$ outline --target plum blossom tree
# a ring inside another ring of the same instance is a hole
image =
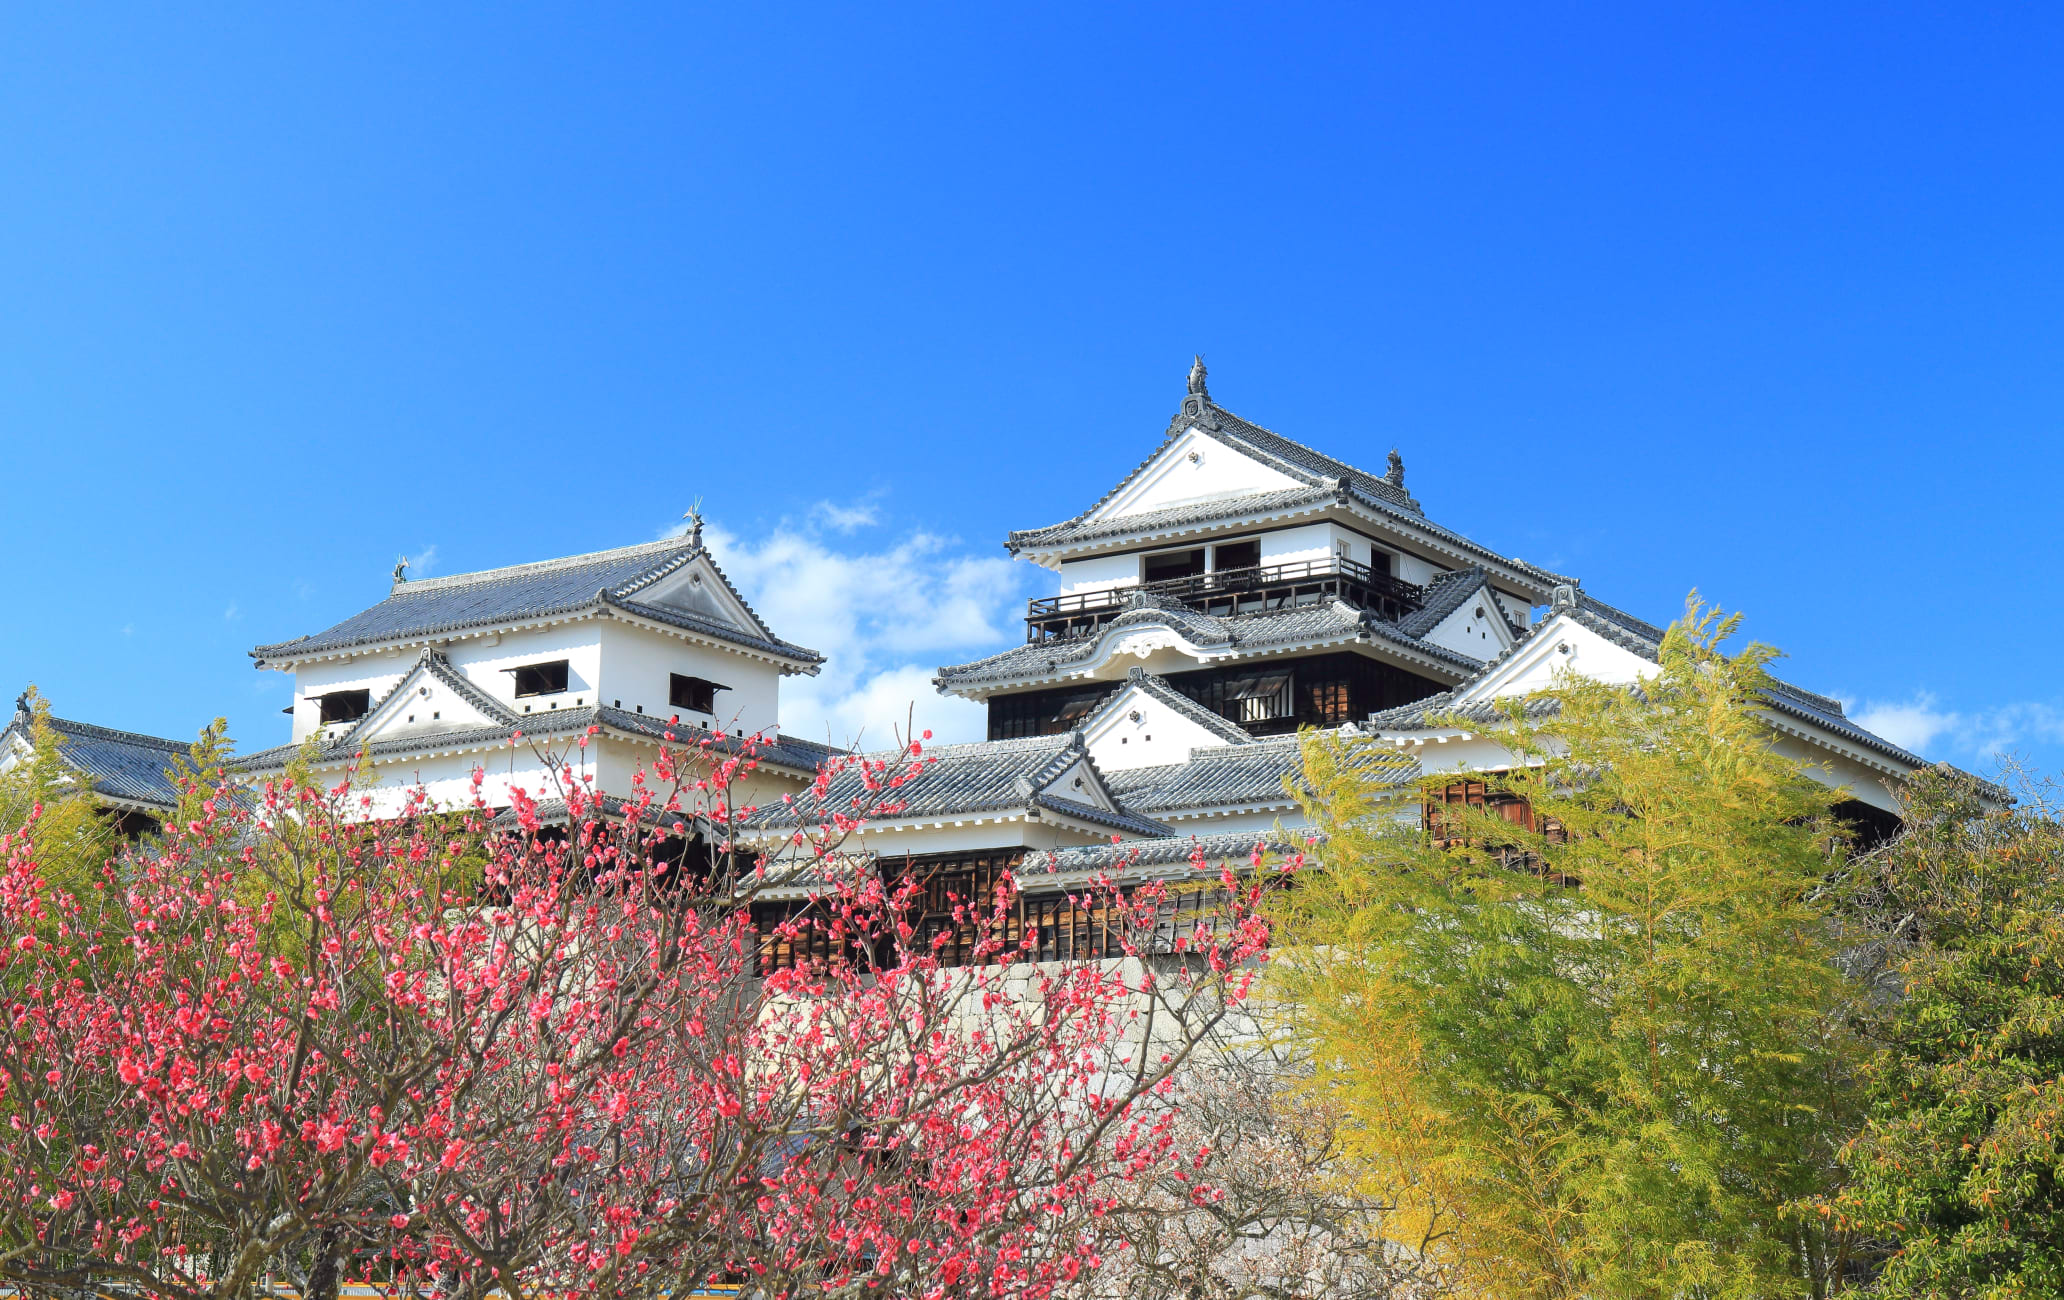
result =
[[[1008,936],[1002,923],[1015,883],[962,910],[976,964],[952,967],[909,921],[918,887],[885,874],[850,842],[928,764],[917,739],[889,758],[839,758],[806,793],[764,809],[733,801],[757,763],[755,738],[704,734],[662,751],[625,798],[603,798],[562,762],[557,786],[494,817],[482,801],[439,809],[420,791],[380,816],[349,778],[326,788],[298,769],[249,791],[193,787],[185,820],[79,883],[50,878],[33,819],[0,842],[0,1283],[29,1294],[111,1285],[165,1300],[226,1300],[282,1278],[317,1300],[358,1279],[437,1296],[682,1294],[726,1280],[765,1295],[1046,1296],[1120,1248],[1119,1200],[1196,1157],[1156,1098],[1241,1002],[1266,942],[1259,883],[1224,873],[1209,917],[1166,942],[1163,886],[1100,880],[1088,887],[1113,939],[1108,961],[1032,965],[1033,935]],[[816,901],[778,926],[805,958],[768,972],[752,904],[777,887]],[[832,778],[857,764],[866,798],[829,807]]]

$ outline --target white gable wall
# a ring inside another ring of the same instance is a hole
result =
[[[1085,733],[1086,746],[1100,769],[1106,772],[1185,762],[1191,749],[1223,745],[1230,742],[1156,696],[1134,685],[1123,690]]]
[[[1273,491],[1306,486],[1297,480],[1191,428],[1165,447],[1153,461],[1121,492],[1094,513],[1093,518],[1102,519],[1142,513],[1168,507],[1262,491]]]
[[[1112,803],[1101,788],[1101,782],[1086,760],[1078,760],[1041,788],[1039,793],[1077,802],[1093,807],[1112,810]]]
[[[1487,662],[1514,645],[1513,637],[1488,590],[1480,589],[1421,639]]]
[[[643,603],[670,607],[713,619],[752,634],[768,636],[768,628],[730,593],[706,556],[698,555],[676,572],[648,587],[630,594],[627,599]]]
[[[1513,657],[1469,689],[1464,698],[1471,701],[1529,694],[1549,688],[1560,671],[1611,684],[1626,685],[1656,675],[1660,667],[1644,657],[1627,650],[1566,617],[1553,616]]]

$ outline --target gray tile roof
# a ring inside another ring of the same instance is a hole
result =
[[[1351,499],[1433,536],[1454,547],[1517,573],[1526,574],[1544,586],[1572,580],[1500,554],[1426,518],[1418,502],[1397,485],[1256,425],[1209,401],[1199,416],[1176,416],[1159,448],[1094,504],[1075,518],[1048,527],[1010,532],[1005,545],[1012,553],[1058,548],[1140,531],[1158,531],[1317,504],[1327,499]],[[1148,467],[1168,444],[1191,427],[1300,481],[1305,487],[1244,495],[1211,502],[1101,520],[1090,518]]]
[[[95,792],[114,801],[167,811],[176,806],[181,793],[169,773],[175,759],[190,755],[191,743],[104,727],[52,716],[48,720],[59,738],[60,753],[65,765],[91,782]],[[0,738],[17,737],[30,744],[32,717],[19,708]]]
[[[1151,815],[1168,816],[1209,808],[1262,808],[1294,802],[1283,783],[1302,769],[1300,737],[1293,735],[1250,741],[1247,745],[1192,748],[1187,762],[1114,772],[1106,777],[1114,792],[1127,806]],[[1373,784],[1391,789],[1413,783],[1421,774],[1417,760],[1364,746],[1356,755]]]
[[[1847,718],[1840,703],[1773,678],[1762,698],[1778,712],[1812,723],[1832,733],[1910,767],[1921,768],[1930,766],[1929,761],[1859,726]]]
[[[1425,605],[1397,621],[1399,629],[1414,638],[1423,637],[1488,584],[1487,574],[1480,566],[1440,573],[1425,587]]]
[[[1132,667],[1127,674],[1126,684],[1135,686],[1170,708],[1179,715],[1193,722],[1230,744],[1249,744],[1254,739],[1241,727],[1177,691],[1164,677],[1149,672],[1142,667]],[[1088,731],[1105,715],[1117,709],[1125,693],[1120,689],[1112,692],[1082,724],[1082,730]]]
[[[1374,499],[1416,514],[1424,514],[1418,502],[1408,495],[1403,487],[1264,428],[1213,403],[1208,410],[1216,427],[1206,426],[1206,431],[1250,454],[1257,454],[1284,470],[1298,471],[1314,477],[1335,479]]]
[[[1567,611],[1581,623],[1625,648],[1654,659],[1665,636],[1665,629],[1596,599],[1578,587],[1575,591],[1575,605]],[[1560,605],[1550,612],[1565,612]]]
[[[922,756],[922,770],[905,778],[890,798],[904,807],[880,821],[904,821],[983,814],[1006,814],[1034,806],[1133,835],[1164,836],[1169,828],[1127,811],[1111,811],[1095,805],[1095,794],[1109,794],[1108,786],[1090,758],[1080,731],[1055,735],[926,747]],[[820,805],[799,796],[794,802],[795,816],[808,823],[822,815],[875,805],[882,797],[868,791],[862,767],[852,764],[834,776]],[[1076,763],[1084,764],[1095,787],[1054,789],[1054,783]],[[887,751],[865,756],[870,762],[896,762],[897,752]]]
[[[941,667],[933,682],[942,691],[1012,684],[1063,675],[1096,659],[1103,643],[1140,626],[1163,626],[1180,633],[1192,644],[1221,655],[1236,656],[1351,639],[1393,646],[1434,660],[1459,673],[1474,674],[1483,666],[1480,661],[1411,636],[1373,612],[1356,610],[1340,602],[1220,617],[1195,613],[1171,599],[1162,604],[1141,603],[1089,636],[1065,642],[1028,644],[967,664]]]
[[[1815,725],[1902,764],[1916,768],[1929,766],[1928,761],[1848,720],[1840,701],[1773,678],[1764,700],[1777,711]],[[1658,659],[1666,629],[1596,599],[1578,588],[1565,595],[1560,593],[1549,617],[1562,614],[1633,653],[1653,661]],[[1366,724],[1373,729],[1416,730],[1432,725],[1430,719],[1447,713],[1467,723],[1490,724],[1505,720],[1503,701],[1477,701],[1456,709],[1453,702],[1513,652],[1509,650],[1486,665],[1479,674],[1449,690],[1410,704],[1372,714]],[[1553,700],[1533,699],[1524,704],[1528,718],[1551,717],[1557,707]],[[1523,634],[1514,650],[1528,641],[1544,622]]]
[[[1466,687],[1458,687],[1417,701],[1371,714],[1364,726],[1375,731],[1424,729],[1432,725],[1431,718],[1453,716],[1465,722],[1488,725],[1505,719],[1504,700],[1478,701],[1457,707],[1453,701]],[[1551,717],[1557,707],[1552,700],[1531,699],[1524,706],[1528,718]]]
[[[542,618],[583,615],[612,608],[700,633],[805,666],[822,663],[822,655],[751,629],[638,600],[634,596],[704,553],[700,545],[681,537],[647,544],[474,573],[395,583],[385,600],[321,632],[289,641],[256,647],[249,653],[260,663],[379,644],[408,643],[471,629],[508,626]],[[729,593],[751,612],[733,588]]]
[[[1186,865],[1201,848],[1204,859],[1214,870],[1219,864],[1231,862],[1238,866],[1246,865],[1258,845],[1270,859],[1279,860],[1294,853],[1307,851],[1312,832],[1272,830],[1231,832],[1208,835],[1166,837],[1028,853],[1020,870],[1030,888],[1039,876],[1077,876],[1109,871],[1124,873]]]
[[[1076,545],[1109,537],[1174,531],[1215,522],[1309,510],[1339,501],[1340,491],[1332,487],[1307,486],[1243,494],[1238,496],[1190,503],[1097,520],[1082,517],[1044,528],[1011,532],[1005,545],[1013,552],[1063,545]]]

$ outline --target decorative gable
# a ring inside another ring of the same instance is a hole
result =
[[[1092,521],[1141,514],[1174,506],[1309,486],[1192,426],[1167,443],[1123,485],[1084,518]]]
[[[447,733],[507,728],[512,732],[522,726],[522,720],[467,680],[440,651],[425,650],[395,688],[379,699],[362,718],[331,742],[332,747],[352,751],[378,741],[428,738]]]
[[[1492,591],[1486,586],[1479,586],[1473,597],[1464,601],[1421,636],[1423,640],[1480,660],[1489,661],[1513,647],[1516,640]]]
[[[624,587],[613,594],[626,599],[720,623],[764,639],[773,640],[773,634],[744,601],[704,551],[697,551],[677,566],[633,586]]]
[[[1514,654],[1455,695],[1454,706],[1534,693],[1551,688],[1557,675],[1565,671],[1608,684],[1626,685],[1654,676],[1660,669],[1654,661],[1610,640],[1563,611],[1558,611],[1536,629]]]
[[[1184,762],[1193,750],[1219,746],[1251,744],[1253,739],[1239,727],[1177,693],[1161,679],[1136,669],[1127,682],[1088,719],[1082,728],[1089,753],[1101,770],[1119,771]]]

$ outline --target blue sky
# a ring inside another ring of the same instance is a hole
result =
[[[2064,767],[2058,490],[2064,386],[2063,10],[1955,6],[1182,6],[320,8],[14,6],[0,16],[0,430],[6,599],[0,683],[37,682],[65,716],[178,736],[223,713],[248,747],[284,739],[287,681],[251,669],[248,647],[318,629],[380,598],[397,554],[447,573],[650,539],[700,496],[736,571],[784,635],[835,654],[833,671],[791,693],[790,725],[821,736],[918,708],[950,733],[970,722],[925,687],[930,668],[1002,647],[1045,575],[1004,559],[1002,533],[1075,514],[1154,447],[1198,350],[1228,408],[1365,466],[1396,444],[1428,513],[1492,546],[1580,576],[1597,596],[1663,621],[1695,585],[1793,656],[1786,675],[1844,698],[1926,753],[1983,768],[1997,745]]]

